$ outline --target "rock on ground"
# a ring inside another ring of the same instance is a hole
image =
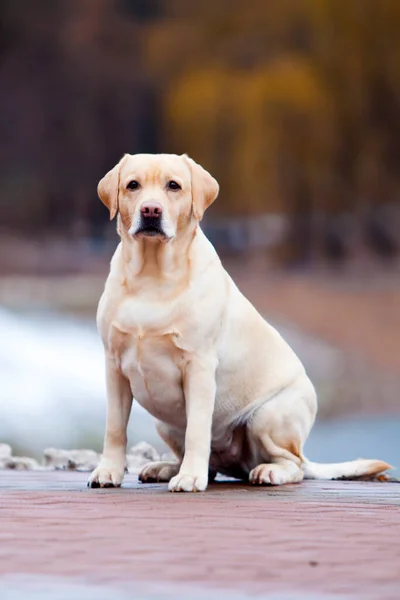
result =
[[[92,471],[99,463],[101,455],[93,450],[89,449],[70,449],[48,448],[44,450],[42,464],[32,458],[26,457],[18,457],[12,456],[12,448],[7,444],[0,444],[0,469],[33,470],[41,469],[54,470],[87,471]],[[129,449],[127,455],[127,469],[129,473],[136,474],[142,469],[144,465],[150,462],[160,460],[175,460],[174,456],[168,454],[160,456],[154,447],[146,442],[142,441]]]

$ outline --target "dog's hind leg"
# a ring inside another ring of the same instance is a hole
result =
[[[139,479],[142,483],[165,482],[169,482],[172,477],[176,476],[179,471],[180,465],[183,457],[184,445],[184,433],[173,428],[164,422],[158,421],[156,425],[157,432],[163,440],[177,457],[177,461],[157,461],[146,464],[139,474]]]
[[[269,400],[254,413],[248,426],[250,434],[257,450],[257,455],[264,461],[254,466],[250,472],[249,479],[252,484],[259,485],[278,485],[301,482],[304,476],[302,465],[304,461],[302,450],[314,421],[316,412],[316,396],[313,386],[305,375],[296,382]]]

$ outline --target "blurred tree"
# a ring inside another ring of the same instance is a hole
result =
[[[28,6],[24,0],[2,0],[0,7],[0,111],[0,145],[2,201],[7,207],[5,226],[20,229],[100,234],[107,214],[95,199],[96,181],[126,152],[148,151],[187,152],[216,175],[221,184],[221,197],[209,214],[222,217],[282,213],[289,217],[288,238],[278,253],[282,260],[303,262],[321,254],[339,260],[352,252],[356,237],[350,221],[365,223],[364,240],[383,257],[395,254],[398,248],[390,221],[399,198],[400,120],[400,8],[399,0],[261,0],[202,0],[37,0]]]

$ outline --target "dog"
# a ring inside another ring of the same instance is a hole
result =
[[[107,419],[103,453],[99,465],[91,474],[88,485],[92,487],[119,487],[123,480],[126,462],[127,426],[134,397],[157,421],[157,432],[177,457],[177,461],[148,463],[138,476],[141,482],[167,482],[171,492],[193,492],[206,490],[209,481],[218,473],[245,480],[256,485],[279,485],[300,482],[304,479],[371,478],[391,467],[385,461],[360,459],[336,464],[319,464],[308,461],[303,453],[303,446],[316,418],[317,402],[315,390],[298,357],[275,329],[267,323],[238,289],[223,267],[215,250],[200,227],[202,216],[219,194],[219,184],[209,173],[187,155],[159,154],[126,155],[98,184],[98,196],[109,210],[111,220],[118,214],[117,227],[121,240],[112,259],[109,275],[98,308],[97,323],[105,351],[107,399]]]

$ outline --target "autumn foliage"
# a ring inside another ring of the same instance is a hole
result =
[[[268,213],[288,215],[290,225],[291,254],[301,253],[311,237],[316,248],[328,253],[353,221],[364,223],[363,235],[389,255],[397,251],[393,225],[400,192],[400,2],[396,0],[172,0],[37,0],[28,4],[22,0],[3,0],[0,6],[1,166],[0,176],[7,226],[17,228],[34,227],[100,232],[105,216],[95,198],[96,180],[126,152],[152,151],[187,152],[218,177],[222,195],[212,210],[215,219],[222,215],[241,218]]]

